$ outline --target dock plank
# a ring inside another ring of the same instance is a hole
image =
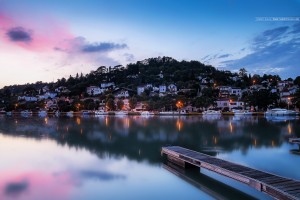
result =
[[[275,175],[270,173],[248,167],[217,158],[201,153],[181,147],[177,146],[172,146],[168,147],[162,147],[162,154],[170,155],[190,164],[207,169],[231,178],[253,187],[258,190],[264,192],[269,195],[276,199],[282,199],[293,200],[300,199],[300,181]]]

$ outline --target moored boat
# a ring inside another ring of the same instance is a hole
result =
[[[208,111],[204,111],[203,114],[204,115],[221,115],[221,111],[217,110],[206,110]]]
[[[293,110],[289,110],[280,108],[276,108],[269,110],[266,112],[265,113],[266,116],[273,116],[288,115],[299,115],[299,112]]]

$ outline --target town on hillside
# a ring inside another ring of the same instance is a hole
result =
[[[125,67],[120,65],[113,67],[108,67],[102,66],[86,75],[80,74],[66,78],[58,79],[57,82],[45,83],[41,81],[31,84],[6,86],[0,90],[0,110],[3,112],[20,112],[25,110],[36,111],[44,110],[48,112],[63,112],[89,110],[94,110],[106,112],[111,111],[151,111],[159,112],[180,111],[188,113],[194,113],[203,112],[209,110],[219,110],[223,112],[227,112],[235,110],[260,111],[266,111],[273,108],[284,108],[290,110],[297,110],[300,106],[300,94],[299,90],[300,80],[299,76],[294,79],[290,78],[286,80],[282,80],[278,75],[269,75],[265,74],[262,76],[256,74],[251,75],[243,67],[237,72],[223,71],[215,69],[214,67],[205,65],[197,61],[178,61],[169,57],[160,57],[156,58],[150,58],[133,64],[129,64]]]

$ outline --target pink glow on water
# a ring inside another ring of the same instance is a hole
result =
[[[68,173],[53,174],[41,171],[31,171],[25,173],[12,171],[5,171],[0,173],[0,191],[4,191],[0,195],[0,199],[33,199],[31,200],[40,199],[45,199],[43,200],[52,199],[66,199],[70,196],[71,190],[75,183],[72,183],[72,179]]]

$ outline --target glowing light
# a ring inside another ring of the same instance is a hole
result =
[[[257,142],[255,138],[254,140],[254,146],[258,145],[257,144]]]
[[[234,132],[233,131],[233,127],[231,122],[229,123],[230,133]]]
[[[105,125],[108,126],[109,126],[109,121],[107,116],[105,119]]]
[[[79,126],[81,124],[81,120],[78,116],[76,119],[76,122]]]
[[[180,109],[183,107],[183,103],[180,101],[179,100],[176,104],[176,106],[179,110]]]
[[[179,119],[178,119],[176,123],[176,128],[177,126],[178,131],[182,131],[181,130],[183,126],[183,121]]]
[[[288,134],[291,134],[292,133],[292,129],[290,123],[289,123],[287,128],[288,130]]]
[[[80,132],[82,135],[83,133],[83,129],[81,127]]]
[[[47,123],[48,125],[48,118],[47,117],[44,119],[46,125]]]

